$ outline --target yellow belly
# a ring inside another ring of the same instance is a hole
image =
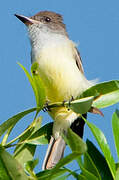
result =
[[[37,58],[37,60],[39,64],[40,71],[40,75],[45,84],[47,97],[49,101],[53,102],[67,100],[71,98],[72,96],[75,98],[79,95],[89,86],[88,83],[88,82],[79,70],[76,64],[74,57],[73,58],[72,48],[71,48],[64,46],[59,46],[61,47],[57,47],[51,48],[53,47],[48,47],[42,50]]]

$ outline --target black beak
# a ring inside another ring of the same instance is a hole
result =
[[[16,17],[26,25],[32,25],[33,24],[33,20],[32,19],[22,15],[15,14]]]

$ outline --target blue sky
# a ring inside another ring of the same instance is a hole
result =
[[[13,115],[28,108],[35,107],[35,101],[31,87],[23,72],[18,65],[17,62],[19,62],[25,66],[29,71],[31,66],[30,59],[30,44],[28,39],[26,27],[14,16],[15,13],[22,14],[27,16],[31,16],[38,12],[42,10],[49,10],[57,12],[63,15],[65,24],[67,25],[67,30],[71,39],[79,45],[78,50],[79,48],[82,58],[86,77],[89,79],[93,79],[98,78],[100,82],[106,81],[114,79],[119,79],[119,8],[119,1],[104,0],[97,1],[93,0],[87,1],[78,0],[76,1],[72,0],[66,1],[62,0],[58,1],[54,0],[51,1],[47,0],[42,1],[36,0],[22,0],[18,1],[14,0],[10,1],[5,0],[1,2],[0,11],[0,41],[1,39],[0,48],[0,84],[1,82],[0,91],[0,123],[6,120]],[[93,115],[89,114],[88,119],[92,122],[96,124],[104,133],[107,139],[112,151],[115,160],[117,160],[114,147],[111,125],[111,118],[112,114],[116,108],[119,108],[118,104],[111,107],[102,110],[104,114],[104,118],[97,115]],[[18,123],[17,127],[12,134],[11,138],[15,137],[18,134],[23,131],[26,126],[32,121],[32,116],[26,116],[28,117]],[[95,141],[89,129],[85,126],[85,132],[84,139],[88,138],[95,143]],[[43,117],[43,125],[51,120],[47,114],[48,113],[40,113]],[[40,150],[41,155],[45,154],[46,147]],[[40,156],[39,155],[39,150],[37,150],[36,157]],[[66,152],[67,153],[69,152],[68,148]]]

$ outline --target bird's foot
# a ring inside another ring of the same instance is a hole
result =
[[[45,112],[50,111],[49,104],[51,102],[47,101],[46,102],[42,110]]]
[[[62,106],[65,106],[65,103],[68,101],[64,100],[62,103]]]
[[[72,95],[71,98],[69,101],[69,106],[70,106],[72,101],[74,101],[74,97]]]

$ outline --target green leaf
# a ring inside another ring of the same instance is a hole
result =
[[[28,180],[28,177],[25,173],[23,169],[19,163],[7,152],[5,151],[3,147],[0,146],[0,156],[4,164],[5,168],[6,168],[10,178],[13,180]]]
[[[87,170],[83,167],[80,167],[82,171],[82,173],[81,173],[86,179],[87,180],[99,180],[96,176]]]
[[[11,180],[11,179],[4,164],[0,155],[0,180]],[[1,147],[0,146],[0,148],[1,148]]]
[[[94,175],[99,179],[101,180],[101,177],[96,166],[87,152],[86,154],[85,152],[84,157],[84,168]]]
[[[51,178],[53,180],[59,179],[63,176],[62,175],[69,173],[69,174],[65,176],[67,177],[71,175],[77,179],[78,179],[78,174],[76,172],[72,171],[71,170],[67,168],[62,168],[64,169],[58,169],[56,172],[52,173],[52,168],[51,170],[47,170],[37,173],[36,176],[37,176],[39,180],[46,180]]]
[[[84,153],[87,151],[87,147],[84,141],[76,134],[70,129],[68,129],[67,137],[65,137],[66,143],[69,145],[73,152],[77,152],[81,154],[80,155]],[[83,165],[83,161],[82,163],[80,159],[79,161],[79,157],[76,159],[78,162],[80,166],[83,173],[83,176],[87,178],[85,179],[89,179],[93,180],[94,178],[94,180],[98,179],[99,175],[99,174],[95,166],[91,161],[90,159],[90,164],[91,168],[93,165],[93,171],[94,169],[96,171],[94,174],[94,171],[93,172],[89,171],[88,167],[86,165],[86,160],[85,153],[84,155],[85,162]],[[89,162],[89,157],[88,160]],[[96,176],[97,174],[97,178]],[[81,180],[81,177],[80,178]]]
[[[39,107],[39,111],[42,109],[45,102],[45,89],[42,81],[38,72],[38,63],[34,63],[31,68],[32,76],[31,76],[24,66],[19,63],[18,63],[21,68],[22,68],[26,75],[33,89],[36,100],[37,107]]]
[[[119,169],[116,170],[116,175],[115,180],[119,180]]]
[[[84,168],[82,166],[81,171],[82,169],[82,174],[85,176],[86,180],[98,180],[98,179],[95,175],[88,171]]]
[[[114,91],[104,95],[102,95],[93,102],[93,106],[99,108],[104,108],[110,106],[119,102],[119,90],[115,91]]]
[[[115,180],[119,180],[119,163],[117,163],[116,166],[116,175]]]
[[[32,77],[26,69],[22,64],[18,63],[18,65],[22,68],[26,75],[33,89],[36,99],[37,101],[37,89],[35,83],[36,82],[34,82]]]
[[[70,147],[73,153],[74,152],[78,152],[80,155],[85,153],[87,151],[87,147],[85,142],[75,133],[69,128],[67,134],[67,135],[68,136],[64,137],[66,142]]]
[[[105,158],[104,157],[94,145],[91,141],[87,140],[86,142],[88,149],[88,153],[90,156],[90,157],[98,170],[99,173],[102,179],[114,180],[113,179],[107,163]]]
[[[88,97],[79,99],[72,101],[69,103],[67,102],[65,103],[67,107],[68,107],[73,110],[73,111],[77,113],[84,114],[87,112],[88,112],[88,111],[91,107],[92,103],[94,99],[94,97],[92,96],[90,97]]]
[[[119,163],[114,164],[116,165],[116,170],[119,169]]]
[[[54,180],[67,180],[68,176],[69,175],[65,175],[63,176],[58,177],[52,179]]]
[[[72,175],[74,178],[78,179],[79,178],[79,174],[75,172],[78,170],[73,171],[67,168],[63,168],[67,170],[68,173],[69,171],[68,177]]]
[[[84,164],[82,160],[81,157],[77,158],[78,165],[78,163],[82,172],[81,173],[79,176],[79,179],[84,179],[85,176],[86,180],[98,180],[98,178],[92,172],[89,171],[84,167]],[[82,176],[80,176],[81,174]],[[83,177],[82,177],[83,176]]]
[[[80,174],[78,178],[78,180],[87,180],[87,179],[84,175]]]
[[[30,126],[30,129],[29,127],[26,129],[24,134],[19,138],[19,142],[17,142],[22,144],[18,144],[15,149],[14,151],[14,155],[15,159],[17,159],[24,168],[24,163],[26,163],[28,161],[32,160],[36,149],[36,146],[34,145],[29,144],[25,144],[24,141],[25,141],[31,137],[33,133],[35,133],[39,128],[40,130],[41,122],[41,118],[38,118],[34,120]]]
[[[93,124],[88,121],[82,116],[82,117],[87,124],[93,134],[97,141],[101,149],[104,154],[106,160],[110,170],[113,177],[114,179],[115,177],[116,171],[115,167],[115,163],[113,158],[108,144],[107,145],[107,141],[104,135],[100,129],[98,128]]]
[[[33,159],[35,160],[27,161],[24,165],[24,167],[26,171],[32,178],[37,179],[37,178],[33,170],[34,170],[35,166],[37,165],[39,160],[37,159]]]
[[[24,166],[24,165],[27,161],[32,160],[35,153],[36,147],[35,145],[26,145],[26,144],[20,149],[21,148],[17,149],[20,151],[17,151],[17,152],[14,157],[15,157],[15,158],[22,166],[23,168]]]
[[[113,80],[115,81],[104,82],[96,85],[86,90],[81,96],[82,97],[86,97],[93,96],[97,97],[93,102],[93,104],[92,104],[94,107],[101,108],[107,107],[111,105],[115,104],[119,102],[119,81],[117,80]]]
[[[34,62],[31,67],[31,71],[33,78],[33,80],[35,84],[37,90],[36,93],[34,92],[36,97],[37,107],[41,107],[42,110],[44,103],[45,105],[46,98],[45,87],[42,80],[41,79],[39,73],[39,64],[36,62]]]
[[[14,125],[15,126],[18,121],[26,115],[37,110],[37,108],[31,108],[33,109],[29,109],[19,113],[14,116],[10,118],[2,124],[0,126],[0,137],[3,133],[4,135],[4,132],[12,126]]]
[[[10,127],[5,134],[2,140],[1,145],[4,146],[6,145],[8,138],[10,134],[14,127],[14,125]]]
[[[50,170],[51,172],[51,177],[55,172],[56,174],[59,170],[61,168],[72,161],[76,159],[80,156],[80,153],[74,152],[70,154],[59,161],[54,168]]]
[[[40,180],[46,180],[51,179],[48,177],[51,177],[51,174],[52,170],[46,170],[41,172],[40,172],[36,174],[37,178]],[[59,169],[59,171],[53,174],[52,177],[53,180],[54,178],[59,177],[67,172],[67,169]]]
[[[119,159],[119,110],[116,110],[116,113],[115,111],[112,117],[112,123],[113,133],[115,142],[116,152],[117,150],[118,161]]]
[[[48,144],[49,141],[52,134],[52,131],[53,123],[49,123],[45,125],[35,132],[28,138],[30,139],[25,140],[25,143],[37,145],[44,144]]]
[[[35,160],[27,161],[25,164],[25,168],[27,171],[28,172],[34,171],[33,170],[38,163],[39,160],[37,159],[33,159]]]
[[[88,89],[82,93],[81,97],[98,96],[97,97],[100,95],[103,95],[109,93],[113,91],[115,91],[119,89],[119,80],[113,80],[111,81],[105,82],[97,84]]]

